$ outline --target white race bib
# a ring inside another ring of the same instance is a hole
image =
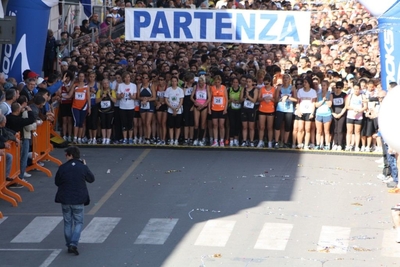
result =
[[[344,102],[343,98],[333,98],[333,104],[336,105],[342,105]]]
[[[141,102],[141,106],[140,104],[141,109],[150,109],[150,103],[148,102],[145,103]]]
[[[244,102],[244,107],[252,109],[253,107],[254,109],[254,103],[246,99]]]
[[[163,91],[158,91],[157,94],[158,98],[164,98],[165,92]]]
[[[76,92],[75,95],[75,99],[80,100],[85,100],[85,93],[81,92]]]
[[[192,94],[193,88],[189,88],[185,89],[185,96],[190,96]]]
[[[231,106],[233,109],[240,109],[241,108],[241,104],[239,103],[233,103],[232,101]]]
[[[102,101],[101,100],[100,105],[102,109],[106,109],[111,107],[111,101],[107,100],[108,101]]]
[[[203,92],[196,91],[196,99],[201,100],[206,100],[207,98],[206,94],[207,93]]]
[[[213,103],[217,105],[221,105],[223,102],[223,97],[214,97],[213,99]]]

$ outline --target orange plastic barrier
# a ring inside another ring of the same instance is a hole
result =
[[[0,219],[4,218],[3,217],[3,215],[1,211],[0,213]]]
[[[6,186],[16,183],[28,188],[30,192],[34,191],[32,184],[31,184],[25,180],[21,179],[20,180],[19,174],[20,176],[20,146],[19,146],[14,142],[9,141],[8,143],[10,144],[10,148],[5,151],[11,154],[12,154],[13,158],[12,165],[9,178],[13,178],[13,181],[6,182]],[[19,134],[17,134],[17,138],[19,139]],[[18,196],[16,199],[18,200],[18,197],[21,198]],[[23,201],[21,200],[23,199],[19,200],[19,201]]]
[[[36,134],[32,136],[32,146],[33,144],[32,153],[32,165],[27,167],[26,172],[31,170],[36,169],[45,173],[49,178],[53,175],[50,170],[38,164],[39,161],[50,160],[59,166],[63,163],[61,161],[51,156],[50,153],[53,149],[53,147],[50,141],[52,130],[52,124],[48,121],[43,121],[43,124],[37,127]]]
[[[8,202],[10,202],[13,207],[16,207],[18,204],[14,197],[12,198],[9,193],[13,194],[14,192],[11,191],[7,189],[6,184],[7,184],[6,177],[6,157],[5,155],[0,157],[0,199],[2,199]],[[3,149],[4,151],[6,150],[4,149]]]

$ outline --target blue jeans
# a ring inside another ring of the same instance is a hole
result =
[[[388,161],[391,171],[391,175],[394,181],[394,182],[398,182],[398,172],[397,163],[395,155],[389,154],[388,157]]]
[[[6,153],[6,177],[9,177],[11,170],[12,165],[13,157],[10,153]]]
[[[24,178],[24,174],[27,166],[28,160],[28,156],[30,144],[30,139],[23,139],[22,142],[20,152],[20,178]]]
[[[84,204],[78,205],[66,205],[62,204],[62,209],[64,221],[64,234],[67,247],[72,246],[78,246],[78,244],[83,226],[84,210]]]

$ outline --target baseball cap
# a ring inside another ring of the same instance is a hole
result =
[[[36,73],[32,71],[28,73],[27,77],[30,78],[37,78],[39,75]]]
[[[107,18],[111,18],[114,17],[110,14],[109,14],[105,17]]]

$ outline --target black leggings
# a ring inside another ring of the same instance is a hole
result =
[[[289,112],[284,112],[278,111],[275,113],[274,124],[274,130],[279,131],[284,120],[285,129],[284,127],[285,132],[290,132],[293,124],[293,113]]]
[[[236,136],[239,136],[239,134],[241,130],[241,110],[239,109],[228,109],[229,122],[230,130],[229,134],[232,138]]]
[[[133,129],[133,119],[135,110],[134,109],[128,110],[120,109],[120,114],[122,129],[124,131],[128,131]]]
[[[99,112],[100,114],[101,125],[101,129],[112,129],[112,124],[114,115],[113,111],[112,113],[107,113]]]
[[[344,128],[346,121],[346,116],[344,115],[338,119],[334,118],[333,119],[332,121],[334,125],[333,129],[333,140],[335,145],[342,145],[344,139],[343,139],[345,128]]]
[[[87,120],[87,126],[89,130],[97,130],[98,126],[98,107],[97,105],[93,105],[91,108],[91,113],[88,117]]]

